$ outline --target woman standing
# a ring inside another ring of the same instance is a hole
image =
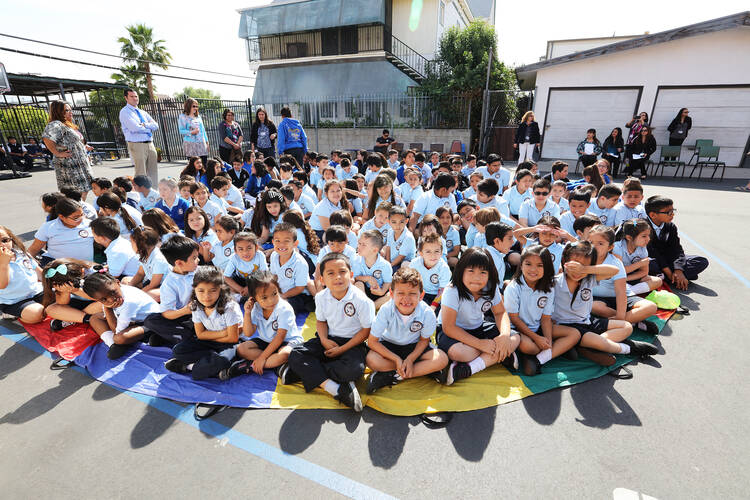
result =
[[[237,157],[241,162],[242,156],[243,131],[238,123],[234,121],[234,112],[228,108],[223,110],[222,116],[224,120],[219,126],[219,139],[220,137],[219,150],[220,158],[225,162],[231,164],[233,158]]]
[[[534,113],[528,110],[523,116],[516,133],[515,140],[513,145],[514,149],[519,149],[519,154],[518,165],[527,160],[533,160],[534,146],[540,147],[540,133],[538,124],[534,119]]]
[[[645,112],[641,112],[640,114],[629,121],[625,126],[630,129],[627,141],[627,145],[630,145],[635,139],[639,137],[640,132],[641,128],[648,125],[648,114]]]
[[[630,161],[627,171],[627,175],[632,176],[635,169],[639,169],[641,173],[640,180],[646,180],[646,164],[650,157],[656,151],[656,142],[648,126],[645,125],[640,128],[640,134],[629,147],[628,154]]]
[[[90,146],[84,145],[84,139],[72,119],[72,108],[64,101],[59,100],[51,102],[49,110],[49,119],[42,136],[47,149],[52,153],[58,189],[70,188],[80,192],[84,202],[88,192],[91,188],[92,174],[87,152],[94,149]]]
[[[681,108],[676,117],[672,121],[668,127],[668,131],[670,132],[669,141],[669,146],[681,146],[686,138],[692,126],[692,121],[687,108]]]
[[[183,112],[178,119],[178,127],[183,139],[182,145],[184,154],[188,158],[195,156],[200,157],[203,163],[206,163],[208,152],[208,140],[205,128],[202,119],[199,114],[199,105],[196,99],[191,98],[187,98],[184,104]]]
[[[611,166],[612,177],[615,178],[618,174],[620,159],[619,155],[624,151],[624,141],[622,135],[622,131],[620,127],[616,127],[605,140],[602,146],[602,158],[607,160]]]
[[[277,136],[277,130],[275,124],[269,119],[265,109],[261,107],[256,110],[256,116],[251,129],[250,141],[252,149],[261,151],[265,157],[271,157],[275,156],[275,140]]]

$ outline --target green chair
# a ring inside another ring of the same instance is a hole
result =
[[[664,175],[664,167],[668,166],[673,167],[677,167],[674,177],[676,178],[679,172],[681,166],[683,169],[683,177],[685,172],[685,162],[681,161],[680,162],[681,146],[669,146],[665,145],[661,147],[660,158],[651,175],[658,176],[659,167]]]
[[[713,146],[713,140],[698,139],[695,144],[693,154],[687,163],[687,166],[691,164],[692,160],[698,156],[702,147]]]
[[[718,160],[720,149],[718,146],[705,146],[701,148],[696,164],[691,171],[690,178],[692,178],[693,173],[697,167],[699,170],[698,180],[700,180],[703,167],[712,167],[714,168],[711,179],[713,179],[718,169],[722,168],[721,180],[723,181],[723,179],[726,167],[726,163]]]

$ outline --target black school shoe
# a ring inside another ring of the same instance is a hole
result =
[[[471,369],[468,363],[462,362],[452,362],[448,367],[448,371],[446,380],[445,385],[451,385],[460,380],[467,378],[471,375]]]
[[[366,392],[368,394],[373,394],[379,389],[384,387],[396,385],[399,381],[396,376],[396,371],[392,370],[393,371],[379,372],[375,371],[371,373],[370,378],[369,376]]]
[[[180,360],[176,358],[172,358],[164,363],[165,368],[170,371],[181,374],[184,374],[188,372],[186,364]]]
[[[356,412],[361,412],[363,408],[361,399],[354,382],[348,382],[344,383],[341,383],[338,390],[338,394],[334,398],[346,406],[351,408]]]
[[[231,364],[229,368],[223,369],[219,372],[218,377],[220,380],[224,381],[246,374],[250,373],[252,370],[252,363],[246,360],[239,360]]]
[[[58,331],[69,326],[76,324],[75,322],[66,322],[61,320],[55,319],[53,319],[50,323],[50,330],[54,332]]]
[[[155,333],[151,333],[148,340],[148,345],[152,347],[160,347],[166,345],[166,342],[160,336]]]
[[[541,364],[535,355],[531,355],[521,354],[521,364],[524,375],[529,376],[533,376],[541,373]]]
[[[275,372],[280,381],[282,385],[287,385],[302,381],[301,378],[290,368],[288,363],[284,363],[276,368]]]
[[[653,355],[658,353],[658,349],[655,345],[645,342],[633,340],[626,340],[622,342],[630,347],[630,354],[637,357],[641,357]]]
[[[447,385],[447,381],[450,367],[450,362],[446,367],[439,371],[434,372],[427,375],[438,383],[443,385]]]
[[[649,334],[655,336],[659,334],[659,329],[657,325],[652,321],[644,320],[645,321],[638,322],[635,326],[639,329],[645,331]]]
[[[126,344],[112,344],[109,348],[107,354],[108,359],[113,360],[120,358],[126,354],[130,349],[132,345]]]
[[[519,362],[518,355],[516,351],[511,353],[511,354],[501,361],[501,363],[506,369],[511,370],[518,370],[519,366]]]

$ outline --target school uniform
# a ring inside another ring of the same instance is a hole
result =
[[[187,305],[192,296],[194,272],[183,274],[178,274],[173,271],[164,275],[160,287],[160,312],[151,314],[146,318],[144,323],[147,328],[158,335],[170,345],[174,345],[193,334],[193,325],[190,313],[174,319],[164,318],[161,313],[165,311],[181,309]]]
[[[398,356],[403,360],[414,352],[418,342],[422,339],[429,339],[435,331],[437,322],[435,314],[425,302],[420,301],[414,311],[408,316],[401,314],[393,301],[389,301],[380,308],[372,325],[371,334],[379,340],[383,346]],[[427,349],[435,349],[434,345],[428,344]]]
[[[290,289],[298,287],[305,287],[310,278],[308,264],[298,251],[293,251],[289,260],[283,265],[280,264],[280,257],[278,253],[274,251],[271,255],[270,262],[270,272],[277,276],[278,281],[282,294],[288,292]],[[303,289],[302,293],[296,296],[292,297],[286,299],[294,309],[296,313],[308,312],[312,305],[312,299],[307,290]]]
[[[446,335],[442,330],[443,315],[447,307],[456,312],[456,326],[463,329],[469,334],[480,339],[492,339],[500,335],[497,325],[493,322],[485,321],[485,315],[491,314],[491,308],[502,302],[502,297],[497,287],[493,290],[488,292],[488,296],[482,296],[477,300],[460,298],[457,289],[452,284],[444,290],[442,297],[437,339],[439,348],[447,353],[452,346],[460,342]]]
[[[600,219],[601,223],[607,226],[612,227],[616,226],[616,211],[614,207],[608,209],[599,207],[597,200],[593,200],[590,204],[589,208],[587,209],[587,213],[596,216]]]
[[[134,276],[137,272],[140,266],[138,255],[134,252],[130,241],[122,237],[118,237],[110,242],[110,243],[104,251],[107,259],[107,264],[110,274],[115,277],[128,276]]]
[[[528,199],[533,199],[533,196],[531,188],[527,189],[524,193],[519,193],[517,187],[514,186],[505,191],[502,196],[508,203],[510,212],[513,216],[518,217],[521,204]]]
[[[688,280],[693,281],[697,279],[699,274],[708,267],[709,261],[706,257],[685,254],[680,242],[677,226],[672,223],[666,222],[659,226],[655,225],[648,219],[652,227],[651,238],[647,247],[648,253],[652,259],[649,265],[649,274],[654,275],[662,273],[665,268],[682,271]]]
[[[462,191],[462,196],[466,199],[468,199],[476,196],[476,192],[474,188],[470,186],[469,187]]]
[[[421,185],[417,185],[413,189],[408,183],[400,185],[401,197],[406,206],[412,201],[416,202],[422,195],[424,191]]]
[[[473,168],[468,166],[463,166],[460,172],[461,174],[462,175],[468,179],[473,172],[475,171],[476,167]]]
[[[191,375],[194,380],[200,380],[212,377],[217,377],[220,371],[229,367],[236,354],[236,343],[226,343],[209,340],[201,340],[194,335],[174,346],[173,351],[173,356],[186,364],[194,363],[192,368]],[[202,307],[198,307],[191,315],[191,321],[195,324],[201,323],[207,331],[221,331],[237,324],[240,329],[243,322],[243,315],[239,305],[233,300],[229,300],[225,306],[224,314],[220,314],[215,308],[210,315],[206,314]]]
[[[227,171],[233,185],[240,189],[244,189],[245,185],[247,181],[250,177],[250,172],[244,168],[241,168],[238,172],[233,168]]]
[[[34,302],[42,303],[43,286],[38,280],[36,269],[39,267],[35,260],[22,252],[14,250],[15,260],[10,261],[8,265],[8,283],[6,287],[0,290],[0,312],[20,318],[22,312],[25,307]]]
[[[168,273],[172,271],[172,267],[163,255],[159,248],[155,247],[149,255],[146,261],[140,264],[144,271],[144,282],[152,281],[154,274],[161,274],[163,279]]]
[[[78,226],[70,228],[65,225],[57,218],[43,224],[35,234],[34,238],[46,243],[46,250],[43,254],[44,258],[41,263],[45,264],[44,260],[50,261],[55,259],[73,256],[79,259],[89,261],[93,261],[93,235],[89,227],[91,222],[87,219],[83,218]]]
[[[305,184],[302,189],[302,194],[303,194],[307,195],[310,199],[315,200],[316,204],[318,199],[317,194],[312,188],[309,184]],[[312,179],[311,182],[312,184]]]
[[[415,202],[412,213],[419,213],[419,223],[426,214],[434,214],[440,206],[450,209],[453,214],[457,213],[455,197],[449,196],[445,198],[441,198],[435,195],[433,189],[422,194],[422,196]]]
[[[140,206],[141,211],[145,211],[155,207],[156,203],[160,200],[159,192],[150,187],[147,195],[141,197],[139,206]]]
[[[132,230],[128,228],[121,214],[117,213],[113,218],[117,221],[119,228],[121,236],[127,240],[129,240],[132,233]],[[122,208],[128,213],[135,223],[136,227],[143,225],[142,218],[140,212],[136,209],[129,205],[122,204]]]
[[[491,245],[486,245],[486,248],[492,257],[493,263],[497,270],[498,276],[500,280],[504,279],[508,267],[505,261],[506,254],[501,252]]]
[[[335,205],[330,201],[327,197],[323,196],[322,200],[316,204],[309,221],[311,228],[317,233],[322,233],[324,230],[319,217],[329,218],[332,213],[339,210],[342,208],[340,203]],[[322,234],[319,235],[322,241]]]
[[[396,240],[394,231],[389,231],[386,244],[390,249],[390,257],[391,263],[397,256],[404,256],[404,261],[410,261],[415,258],[416,250],[416,244],[413,234],[407,229],[405,227],[400,236]]]
[[[298,203],[297,203],[293,200],[289,202],[288,206],[288,210],[290,211],[294,210],[295,211],[302,212],[302,210]]]
[[[612,253],[620,258],[624,266],[627,267],[648,258],[649,256],[647,247],[638,247],[637,245],[632,253],[629,252],[627,246],[627,241],[623,239],[614,243]]]
[[[140,325],[142,325],[147,317],[152,314],[159,312],[159,304],[149,295],[138,288],[127,285],[121,285],[120,289],[124,300],[122,305],[112,310],[117,320],[115,333],[121,332],[134,323]]]
[[[460,234],[458,230],[455,226],[451,225],[447,232],[445,236],[445,243],[447,252],[451,252],[455,248],[461,246],[461,241]]]
[[[227,214],[229,205],[225,198],[218,197],[215,193],[211,193],[208,200],[210,202],[212,202],[218,206],[219,206],[223,214]]]
[[[569,210],[569,203],[567,199],[561,196],[559,200],[557,201],[556,202],[553,198],[553,202],[557,204],[560,208],[561,213],[563,213]],[[551,195],[549,199],[552,199]]]
[[[136,191],[126,192],[126,203],[136,209],[137,211],[140,205],[141,197],[140,193]]]
[[[350,265],[353,265],[354,260],[357,256],[355,248],[346,243],[343,253],[349,260]],[[329,245],[326,245],[320,249],[318,256],[318,262],[326,255],[331,252]]]
[[[240,189],[233,185],[230,185],[226,195],[224,199],[229,207],[230,206],[243,210],[245,209],[245,205],[242,193]]]
[[[241,214],[242,227],[246,229],[250,227],[252,222],[252,219],[254,214],[254,210],[253,208],[249,208],[245,210],[244,211],[242,215]]]
[[[610,278],[599,280],[593,290],[595,300],[601,300],[609,307],[616,309],[616,302],[615,281],[621,279],[627,279],[627,274],[623,262],[611,253],[608,253],[602,264],[611,265],[617,267],[618,271],[616,275]],[[634,304],[644,299],[640,298],[632,292],[630,285],[626,283],[626,300],[628,309],[632,308]]]
[[[560,267],[564,245],[554,242],[545,248],[550,252],[552,259],[553,267],[555,271],[555,274],[560,271]],[[528,238],[524,247],[525,248],[541,244],[537,241],[539,240]]]
[[[307,392],[312,391],[327,379],[340,383],[358,380],[364,374],[366,350],[364,343],[359,344],[335,358],[324,356],[325,349],[316,333],[316,337],[293,349],[288,361],[290,369],[300,377]],[[326,322],[328,326],[328,339],[340,346],[351,340],[360,330],[371,327],[375,317],[374,303],[357,287],[350,285],[341,301],[332,296],[330,289],[326,289],[315,296],[315,311],[318,321]]]
[[[170,216],[180,229],[184,229],[184,215],[189,206],[188,202],[177,196],[171,206],[167,206],[164,200],[158,200],[154,207],[162,209],[166,214]]]
[[[572,212],[568,211],[561,215],[559,219],[561,228],[576,238],[576,233],[574,229],[574,223],[576,218]]]
[[[543,208],[540,211],[536,206],[535,199],[528,199],[522,203],[519,209],[519,218],[526,218],[528,222],[529,227],[535,226],[542,217],[546,215],[551,215],[559,220],[560,214],[560,207],[549,198],[548,198]]]
[[[533,332],[538,332],[541,327],[541,320],[543,315],[552,316],[554,309],[554,288],[547,292],[533,289],[527,285],[523,276],[520,276],[520,282],[514,279],[506,287],[504,294],[504,305],[508,314],[518,314],[522,322]]]
[[[217,237],[217,241],[212,248],[210,252],[214,255],[212,262],[214,265],[223,271],[226,267],[229,261],[234,254],[234,243],[232,239],[224,245]]]
[[[430,304],[434,301],[440,289],[444,289],[449,285],[452,275],[451,269],[443,259],[440,259],[436,265],[429,269],[425,266],[423,257],[419,256],[409,263],[409,267],[417,271],[421,275],[425,295],[423,299],[425,303]]]
[[[256,251],[254,257],[249,261],[242,260],[236,253],[231,256],[224,269],[224,276],[231,278],[241,286],[246,286],[250,274],[256,271],[267,271],[268,267],[266,262],[265,255],[260,251]]]
[[[383,169],[382,166],[379,170],[375,171],[368,169],[367,173],[365,175],[365,183],[368,184],[373,181],[374,181],[377,176],[382,173],[383,173]]]
[[[634,208],[627,207],[624,203],[620,202],[614,207],[615,219],[613,226],[618,226],[628,220],[640,218],[648,221],[648,217],[642,204],[640,204]]]
[[[392,268],[389,262],[383,258],[380,254],[378,254],[375,263],[369,268],[364,257],[359,255],[355,256],[351,263],[353,275],[355,279],[360,276],[368,276],[373,277],[381,288],[386,284],[392,283]],[[371,300],[376,301],[382,297],[371,293],[370,285],[364,282],[365,293]]]
[[[336,175],[337,179],[341,180],[345,180],[352,179],[354,175],[358,173],[356,169],[350,166],[348,171],[342,167],[338,166],[336,169]]]
[[[222,207],[216,204],[216,203],[209,199],[202,207],[196,203],[207,215],[209,220],[209,224],[212,226],[216,223],[217,218],[227,213]]]
[[[600,335],[608,330],[608,320],[601,318],[592,318],[591,313],[593,302],[593,290],[597,282],[594,275],[588,275],[579,282],[577,291],[574,298],[572,293],[568,287],[567,280],[564,272],[555,276],[554,295],[554,309],[552,313],[552,320],[558,324],[575,328],[583,335],[589,331]]]
[[[509,202],[500,196],[496,196],[492,198],[489,202],[485,203],[479,201],[475,195],[472,199],[476,202],[479,209],[486,208],[496,208],[502,216],[503,215],[509,218],[510,214]]]
[[[264,317],[263,310],[257,302],[252,307],[250,321],[256,328],[256,334],[251,339],[259,349],[265,350],[277,335],[279,328],[287,331],[281,346],[290,344],[294,346],[302,344],[303,338],[296,324],[296,315],[291,305],[285,299],[280,299],[271,314],[267,319]]]
[[[499,192],[502,193],[505,188],[511,186],[511,172],[504,167],[500,167],[497,172],[491,173],[488,166],[477,167],[476,171],[482,174],[483,179],[491,178],[495,179],[498,183],[500,190]]]
[[[86,202],[82,201],[78,203],[84,215],[87,219],[92,220],[97,219],[98,215],[96,211],[92,205]]]
[[[305,216],[311,215],[317,204],[315,200],[303,192],[302,192],[297,202],[302,212]]]
[[[205,233],[199,236],[195,234],[191,239],[199,244],[204,241],[208,241],[212,247],[218,243],[219,243],[218,237],[212,229],[208,229]]]
[[[365,231],[374,229],[379,231],[383,237],[384,242],[387,241],[388,236],[391,231],[391,227],[390,227],[389,223],[385,223],[384,225],[379,228],[375,226],[375,221],[374,217],[367,220],[361,227],[359,232],[360,236]]]

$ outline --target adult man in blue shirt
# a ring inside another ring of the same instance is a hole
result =
[[[147,175],[155,187],[159,181],[158,175],[157,153],[153,143],[153,133],[159,129],[158,125],[146,111],[138,108],[139,98],[135,90],[129,88],[124,91],[126,105],[121,110],[119,114],[120,123],[126,140],[129,153],[135,165],[135,175]]]

